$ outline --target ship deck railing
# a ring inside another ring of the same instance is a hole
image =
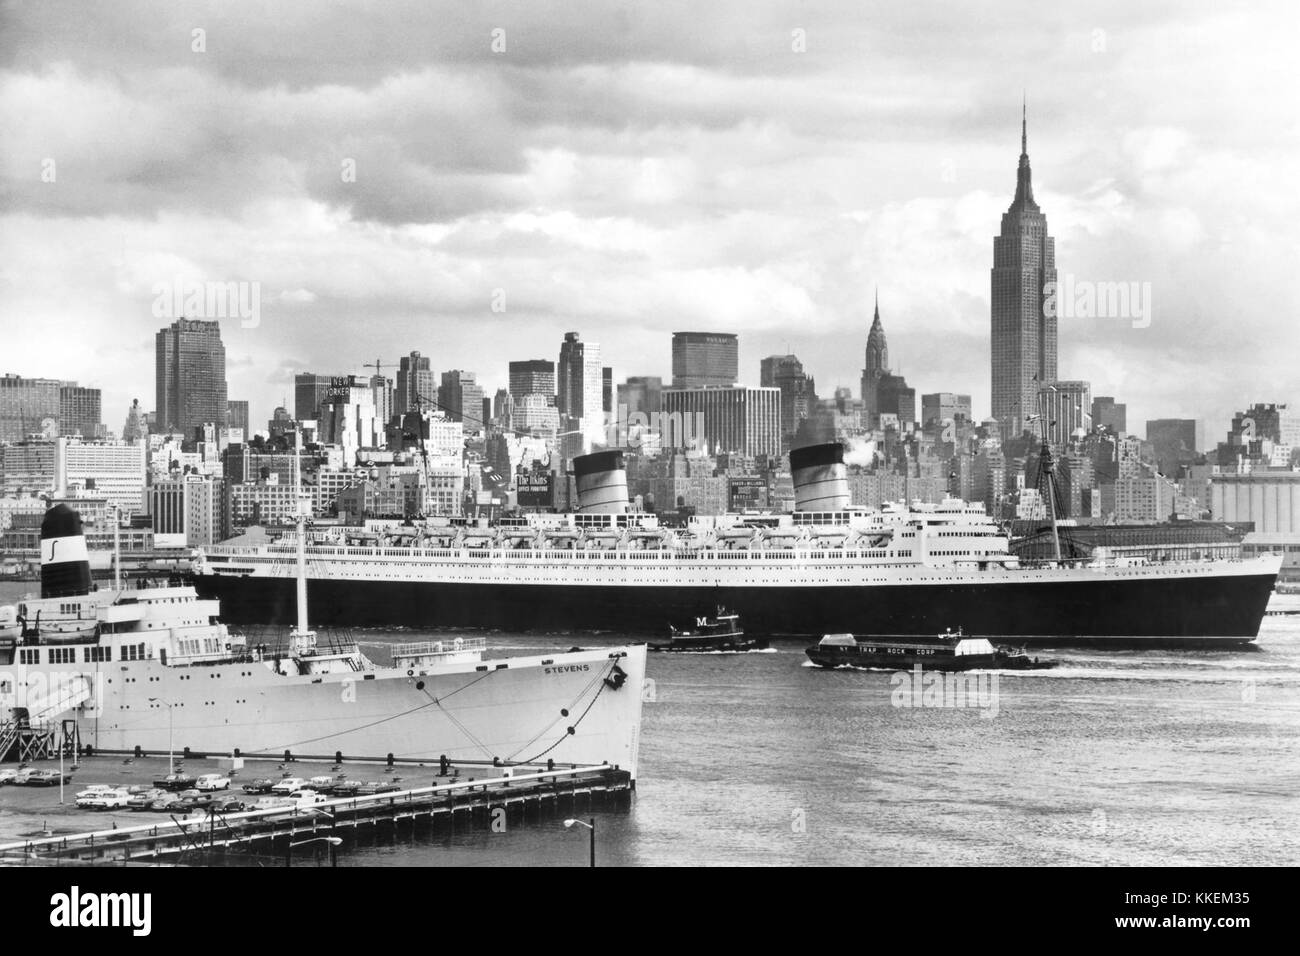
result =
[[[446,641],[431,641],[399,644],[392,647],[391,654],[394,659],[420,657],[443,656],[468,652],[487,650],[487,639],[482,637],[471,637],[469,638],[458,638]]]

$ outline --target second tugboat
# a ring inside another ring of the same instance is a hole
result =
[[[852,634],[828,634],[816,645],[807,649],[806,653],[813,663],[826,668],[846,666],[857,668],[895,670],[919,665],[941,671],[962,671],[976,669],[1025,670],[1047,669],[1055,666],[1055,662],[1031,658],[1023,652],[1003,647],[995,647],[988,639],[965,636],[960,629],[933,636],[923,635],[883,635],[856,637]]]
[[[766,640],[746,637],[740,624],[739,615],[719,606],[714,617],[698,617],[693,629],[680,630],[669,624],[671,639],[667,644],[649,644],[648,649],[652,651],[680,652],[740,653],[765,649],[769,646]]]

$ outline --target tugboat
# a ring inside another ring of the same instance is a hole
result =
[[[976,669],[1027,670],[1047,669],[1055,666],[1056,662],[1031,658],[1022,650],[993,645],[988,639],[963,635],[960,628],[955,632],[949,630],[939,635],[880,635],[856,637],[852,634],[826,634],[817,645],[807,648],[806,653],[813,663],[826,668],[846,666],[863,669],[899,670],[918,665],[940,671],[963,671]]]
[[[647,645],[650,651],[678,652],[740,653],[767,649],[767,640],[746,637],[740,623],[739,615],[719,605],[713,618],[703,616],[697,618],[693,629],[681,630],[669,624],[671,638],[668,643]]]

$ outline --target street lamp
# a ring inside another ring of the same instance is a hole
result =
[[[336,860],[335,849],[343,842],[342,838],[332,836],[327,837],[317,837],[307,840],[289,843],[286,849],[286,868],[291,867],[292,848],[319,842],[324,842],[330,845],[331,866],[336,866]]]
[[[579,819],[569,818],[564,821],[564,826],[569,829],[576,825],[586,827],[590,832],[590,867],[594,868],[596,865],[596,839],[595,822],[594,818],[590,818],[590,822],[585,822]]]
[[[174,774],[173,718],[172,711],[174,705],[160,698],[154,698],[150,697],[148,701],[160,703],[167,707],[169,716],[169,775]]]

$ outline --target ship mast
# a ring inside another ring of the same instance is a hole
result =
[[[1045,482],[1046,486],[1045,500],[1047,512],[1051,525],[1055,560],[1058,564],[1062,558],[1054,495],[1054,465],[1048,439],[1048,424],[1043,403],[1043,392],[1040,388],[1038,396],[1039,411],[1037,416],[1042,432],[1042,442],[1040,450],[1038,468],[1040,489]],[[1048,388],[1055,391],[1055,387],[1049,384]]]
[[[315,652],[316,634],[309,629],[307,609],[306,548],[306,519],[310,503],[302,488],[300,472],[300,433],[296,428],[294,434],[293,465],[294,507],[296,534],[296,600],[297,622],[290,635],[291,655],[298,656]]]

